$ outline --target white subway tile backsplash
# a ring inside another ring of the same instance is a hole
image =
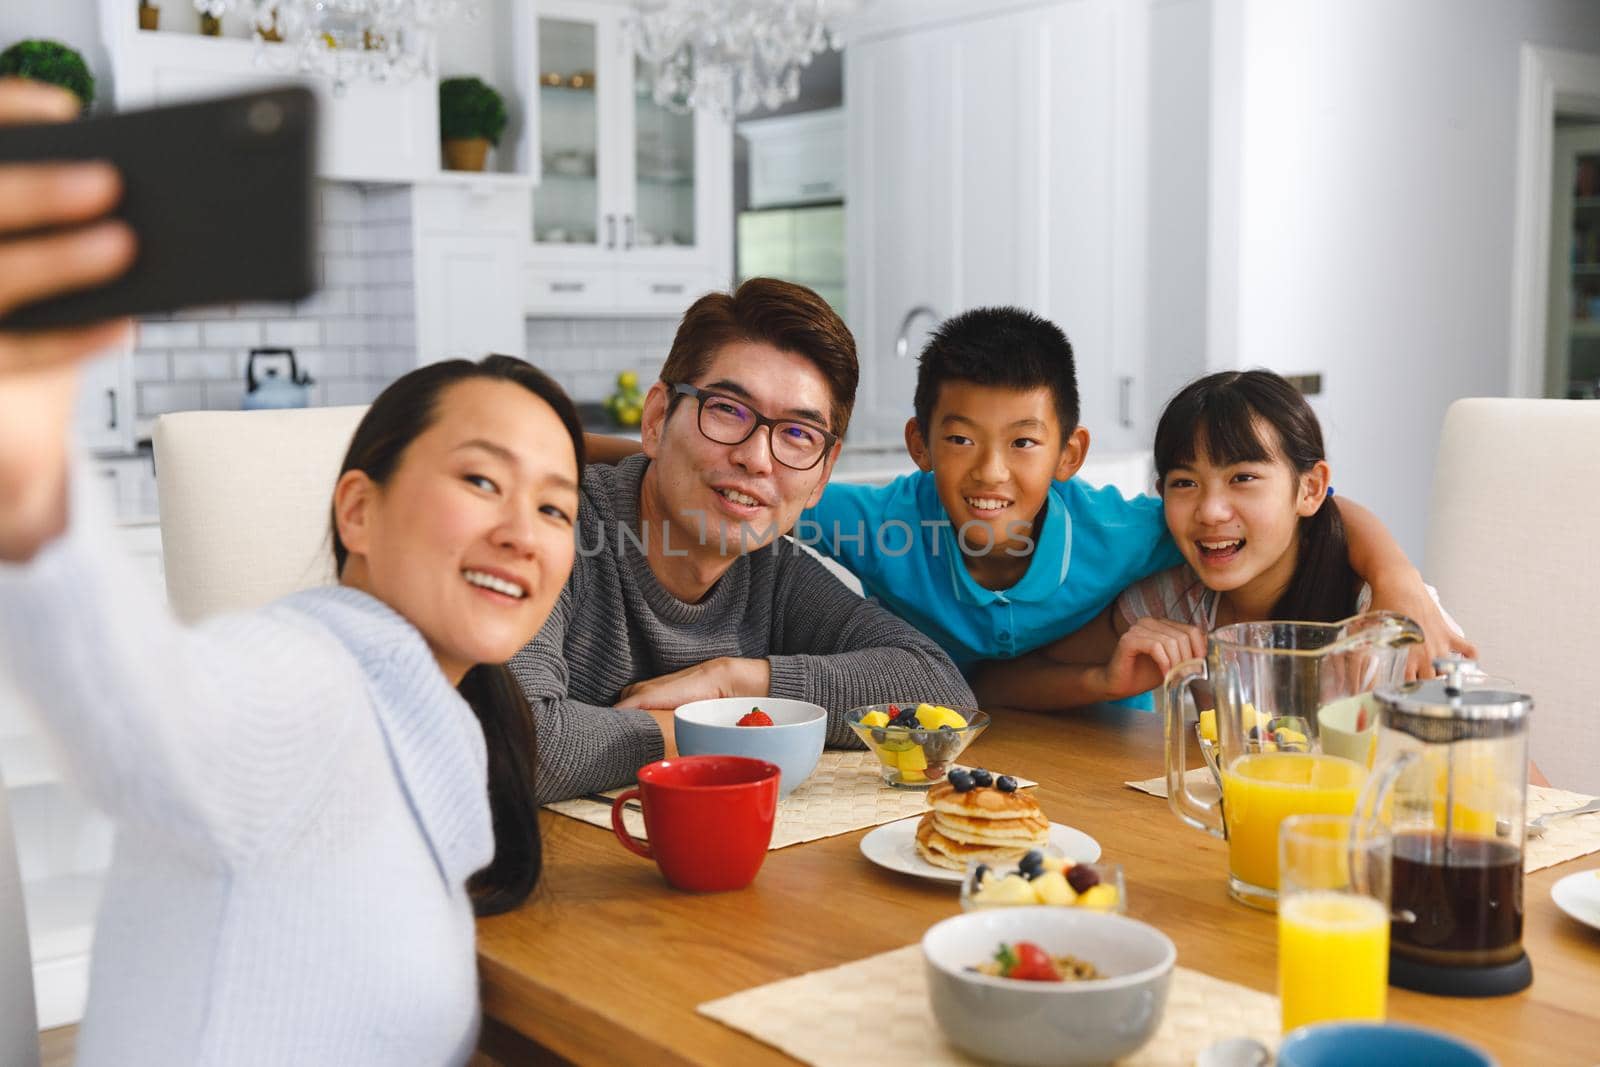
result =
[[[136,351],[133,358],[134,376],[136,381],[157,383],[171,380],[171,366],[168,352],[157,350],[154,351]]]
[[[174,411],[204,408],[204,396],[201,383],[195,382],[169,383],[148,383],[138,385],[139,414],[145,418]]]
[[[293,317],[296,313],[295,304],[288,302],[273,302],[271,303],[253,303],[234,305],[230,308],[231,316],[237,319],[263,320],[268,319],[285,319]]]
[[[368,404],[382,388],[365,379],[333,381],[326,383],[323,392],[327,405],[345,405]]]
[[[237,321],[206,322],[201,324],[202,344],[207,347],[220,348],[249,347],[260,345],[262,331],[260,322],[256,321],[236,320]]]
[[[324,321],[323,328],[324,343],[331,346],[356,346],[368,344],[368,320],[360,318],[331,318]]]
[[[323,256],[323,275],[325,284],[331,286],[348,286],[359,285],[367,277],[365,266],[367,261],[354,255],[330,255]]]
[[[154,349],[198,346],[200,342],[200,328],[196,323],[146,320],[139,322],[135,344],[137,348],[147,348]]]
[[[540,318],[527,321],[527,342],[530,350],[540,349],[546,347],[565,346],[573,344],[573,320]]]
[[[208,381],[203,384],[205,407],[210,410],[234,410],[241,409],[246,388],[242,381]]]
[[[236,383],[241,380],[240,357],[230,351],[180,351],[173,352],[171,359],[173,381],[214,380],[228,380]]]
[[[296,352],[297,361],[301,369],[316,381],[352,376],[351,357],[347,350],[336,348],[299,348]]]
[[[362,194],[353,186],[335,183],[325,183],[322,188],[322,218],[324,222],[337,223],[351,223],[361,221],[363,215]]]
[[[343,255],[351,254],[354,250],[354,235],[357,229],[352,225],[326,222],[321,226],[319,235],[321,250],[325,253]]]
[[[266,345],[287,347],[314,346],[320,344],[322,339],[322,322],[310,319],[293,319],[280,322],[270,322],[265,325],[264,335]]]

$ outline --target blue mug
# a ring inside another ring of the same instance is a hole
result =
[[[1497,1067],[1494,1059],[1481,1049],[1441,1032],[1407,1025],[1367,1023],[1324,1023],[1299,1028],[1290,1033],[1281,1044],[1277,1060],[1278,1067],[1346,1067],[1351,1064],[1374,1067]]]

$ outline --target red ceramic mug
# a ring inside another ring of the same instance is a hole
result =
[[[643,766],[638,773],[638,785],[626,790],[613,801],[612,825],[617,838],[630,850],[656,862],[668,884],[690,892],[716,892],[743,888],[755,878],[770,845],[779,792],[779,767],[764,760],[724,755],[698,755],[671,758]],[[634,839],[623,825],[624,804],[633,797],[639,797],[649,841]]]

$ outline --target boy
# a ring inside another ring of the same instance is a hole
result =
[[[983,661],[1008,661],[1007,705],[1052,709],[1095,702],[1100,693],[1062,690],[1062,677],[1043,657],[1026,654],[1078,629],[1096,617],[1128,584],[1181,562],[1156,496],[1126,500],[1113,487],[1094,489],[1072,479],[1088,454],[1089,434],[1080,424],[1072,346],[1057,326],[1021,308],[978,308],[950,318],[937,329],[920,356],[914,415],[905,426],[906,446],[920,470],[880,487],[832,483],[796,527],[795,538],[832,557],[857,575],[865,590],[940,644],[969,678],[977,673],[981,701]],[[1336,499],[1347,527],[1352,567],[1374,588],[1374,605],[1408,612],[1442,645],[1447,630],[1416,572],[1375,517],[1341,497]]]

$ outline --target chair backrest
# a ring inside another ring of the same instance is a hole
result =
[[[14,834],[8,808],[8,797],[4,782],[0,779],[0,1063],[22,1067],[38,1067],[40,1051],[29,938]],[[6,697],[0,685],[0,700]]]
[[[1479,648],[1481,666],[1490,673],[1511,679],[1534,698],[1530,755],[1555,786],[1600,794],[1600,707],[1592,681],[1600,592],[1600,401],[1465,399],[1452,404],[1445,419],[1434,484],[1425,560],[1428,577],[1438,587],[1442,601]]]
[[[275,411],[185,412],[162,416],[155,426],[154,441],[164,563],[169,600],[180,619],[193,620],[221,612],[250,609],[297,590],[331,582],[334,578],[328,529],[331,497],[341,463],[364,406]]]

